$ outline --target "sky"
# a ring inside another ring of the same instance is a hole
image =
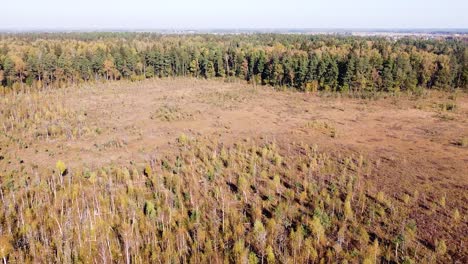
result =
[[[103,29],[107,28],[118,29],[181,29],[246,28],[250,29],[261,28],[424,28],[468,28],[468,0],[289,0],[283,1],[275,0],[168,0],[22,0],[0,0],[0,29]]]

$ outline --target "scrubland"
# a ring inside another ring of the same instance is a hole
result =
[[[121,81],[81,85],[77,87],[5,94],[0,99],[0,258],[6,263],[112,263],[225,263],[467,263],[468,207],[468,123],[468,98],[465,93],[427,91],[417,96],[409,94],[376,94],[365,98],[336,93],[302,93],[290,90],[279,91],[267,86],[258,86],[238,81],[206,80],[191,78],[167,78],[133,82]]]

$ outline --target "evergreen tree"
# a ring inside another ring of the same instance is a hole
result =
[[[382,82],[383,86],[382,88],[386,91],[394,91],[395,86],[393,76],[393,64],[391,60],[388,60],[384,62],[384,64],[382,74]]]

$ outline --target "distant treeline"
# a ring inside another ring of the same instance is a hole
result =
[[[186,76],[201,78],[240,78],[252,83],[295,88],[302,91],[324,90],[329,91],[419,91],[423,88],[451,89],[458,88],[468,91],[468,59],[467,42],[463,40],[428,40],[407,38],[395,41],[383,38],[263,34],[245,35],[162,35],[147,33],[37,33],[33,34],[0,34],[0,85],[9,89],[55,87],[97,80],[117,80],[121,79],[138,80],[155,77]]]

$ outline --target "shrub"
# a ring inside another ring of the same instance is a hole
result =
[[[152,174],[152,170],[150,165],[149,164],[145,166],[144,171],[143,171],[145,176],[150,177]]]
[[[353,212],[351,206],[350,200],[351,199],[347,198],[344,204],[344,211],[345,219],[349,219],[348,220],[353,218]]]
[[[183,145],[187,144],[189,140],[188,136],[183,133],[181,134],[180,134],[178,138],[178,142]]]
[[[460,213],[458,209],[455,209],[453,213],[453,219],[456,224],[458,224],[460,222],[461,218],[461,217]]]
[[[453,102],[449,102],[445,103],[439,104],[440,109],[443,111],[455,111],[457,107],[457,104]]]
[[[3,259],[3,262],[7,264],[6,260],[8,256],[13,250],[13,246],[12,246],[10,237],[5,235],[1,235],[0,238],[0,259]]]
[[[441,197],[439,202],[441,207],[445,208],[446,204],[446,199],[445,195]]]
[[[266,252],[267,262],[269,264],[274,264],[276,262],[275,259],[275,255],[273,251],[273,249],[270,245],[266,248]]]
[[[251,264],[255,264],[259,263],[259,260],[257,256],[254,252],[250,252],[249,254],[249,258],[248,263]]]
[[[385,196],[383,192],[381,191],[379,192],[378,193],[376,197],[376,200],[381,203],[384,203],[385,201]]]
[[[446,245],[445,240],[437,240],[436,243],[436,253],[439,255],[443,255],[445,254],[447,250],[447,246]]]
[[[156,215],[156,209],[154,204],[150,201],[146,201],[144,205],[144,214],[149,217],[152,218],[154,218]]]
[[[408,204],[410,200],[410,196],[409,195],[405,193],[402,198],[403,202],[406,204]]]
[[[56,168],[62,177],[63,176],[64,176],[67,169],[67,168],[64,162],[60,160],[58,160],[56,164]]]
[[[455,144],[461,147],[468,147],[468,137],[464,137],[460,139],[455,142]]]

